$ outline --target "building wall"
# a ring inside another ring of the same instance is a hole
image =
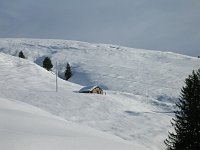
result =
[[[103,94],[103,90],[98,87],[94,89],[93,88],[92,93],[100,94]]]

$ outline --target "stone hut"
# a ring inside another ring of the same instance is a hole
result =
[[[79,93],[92,93],[99,94],[103,94],[103,89],[102,89],[98,86],[85,86],[87,87],[83,87],[83,88],[79,90]]]

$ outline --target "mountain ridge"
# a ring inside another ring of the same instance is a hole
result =
[[[49,38],[51,39],[47,38],[49,39],[43,38],[0,38],[0,40],[6,40],[17,41],[17,40],[21,41],[19,40],[24,41],[22,40],[29,41],[56,41],[71,42],[76,42],[85,44],[98,45],[105,45],[115,48],[115,47],[119,47],[131,49],[146,51],[155,52],[159,52],[169,54],[171,53],[172,54],[180,55],[184,57],[185,55],[185,57],[189,57],[193,58],[198,59],[197,57],[184,54],[173,52],[169,50],[165,51],[167,50],[163,51],[158,49],[159,50],[149,49],[137,48],[131,47],[120,45],[115,44],[103,43],[88,42],[86,41],[70,40],[63,39]]]

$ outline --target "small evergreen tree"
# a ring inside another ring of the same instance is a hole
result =
[[[49,71],[53,66],[49,57],[46,57],[43,62],[43,67],[45,68]]]
[[[20,58],[25,58],[25,57],[22,51],[20,51],[18,55]]]
[[[175,113],[175,117],[172,121],[172,126],[174,127],[175,133],[171,132],[168,136],[168,139],[164,140],[168,150],[200,150],[200,69],[197,71],[193,71],[192,75],[188,75],[190,76],[185,80],[186,86],[182,88],[181,93],[179,100],[176,104],[178,110],[173,113]]]
[[[68,62],[66,67],[65,74],[65,79],[68,80],[72,75],[71,68]]]

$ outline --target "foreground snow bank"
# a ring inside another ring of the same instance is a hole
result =
[[[17,101],[4,99],[0,98],[0,149],[5,150],[64,150],[68,149],[75,150],[112,150],[131,150],[133,146],[138,149],[145,150],[145,148],[136,144],[134,145],[131,145],[124,141],[114,136],[109,135],[92,129],[71,123],[56,117],[48,113],[30,105]]]

